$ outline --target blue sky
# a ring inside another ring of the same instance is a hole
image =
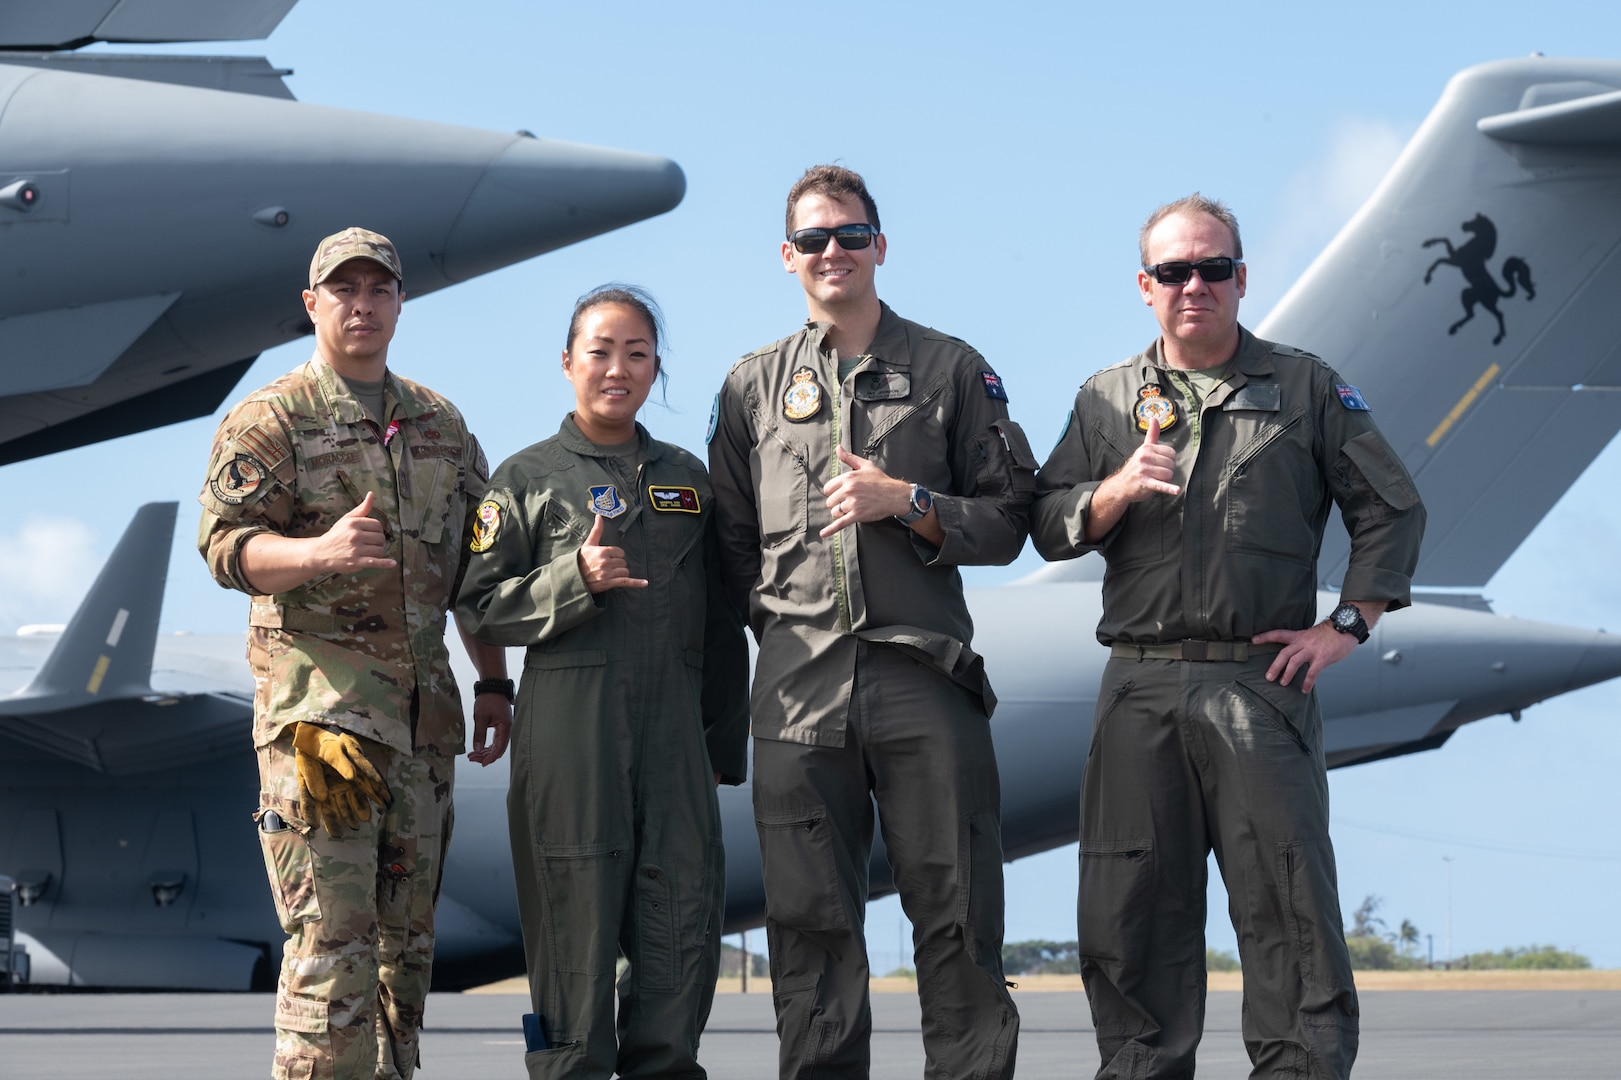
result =
[[[1621,9],[1589,3],[1434,5],[1148,5],[873,3],[860,8],[622,2],[606,10],[594,5],[395,3],[380,8],[304,0],[267,42],[177,50],[268,55],[301,101],[667,154],[686,170],[688,197],[671,214],[407,304],[392,362],[459,402],[496,460],[553,431],[572,398],[555,362],[573,298],[615,278],[647,286],[669,315],[669,405],[643,414],[656,435],[698,449],[716,384],[737,355],[788,332],[805,317],[801,292],[778,263],[783,193],[806,165],[836,159],[866,174],[891,243],[879,290],[900,312],[973,342],[999,369],[1038,454],[1055,441],[1074,388],[1086,375],[1146,345],[1156,328],[1134,295],[1135,228],[1152,206],[1196,188],[1230,202],[1244,225],[1251,286],[1242,317],[1253,327],[1358,206],[1459,68],[1532,51],[1579,57],[1621,40]],[[1621,967],[1621,933],[1613,913],[1621,875],[1613,769],[1621,754],[1614,684],[1464,728],[1442,751],[1332,773],[1342,895],[1347,911],[1374,892],[1393,922],[1411,918],[1444,953],[1448,854],[1454,953],[1547,941]],[[239,632],[246,603],[209,582],[190,544],[191,509],[217,416],[0,470],[0,630],[66,618],[137,504],[163,498],[182,502],[164,629]],[[1575,625],[1616,627],[1621,575],[1611,560],[1621,525],[1613,496],[1621,455],[1612,445],[1485,590],[1501,612]],[[1074,847],[1009,866],[1009,939],[1074,937]],[[244,392],[305,359],[308,340],[264,354],[243,382]],[[871,911],[875,967],[892,957],[898,906],[888,900]],[[1219,886],[1212,896],[1211,944],[1232,947]],[[973,583],[1004,581],[1037,565],[1029,552],[1013,569],[971,573]]]

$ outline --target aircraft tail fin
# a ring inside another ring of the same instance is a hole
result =
[[[1358,388],[1418,483],[1429,517],[1416,583],[1477,589],[1484,585],[1621,428],[1621,347],[1611,314],[1621,282],[1621,63],[1535,57],[1482,64],[1458,74],[1375,193],[1257,329],[1262,336],[1318,352]],[[1318,564],[1325,583],[1342,580],[1350,549],[1344,530],[1328,530]]]
[[[56,711],[108,700],[149,695],[151,671],[178,503],[146,503],[138,511],[36,677],[14,697],[0,701],[0,713],[27,714]]]

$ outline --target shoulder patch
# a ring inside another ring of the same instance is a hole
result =
[[[991,370],[982,370],[979,374],[984,386],[986,397],[1008,403],[1008,395],[1001,377]]]
[[[237,443],[246,453],[262,463],[267,470],[273,471],[280,468],[291,452],[285,440],[268,430],[264,425],[255,423],[237,436]]]
[[[1346,384],[1336,384],[1335,389],[1342,404],[1347,410],[1371,412],[1371,408],[1366,402],[1358,389],[1354,386]]]
[[[1067,436],[1075,420],[1075,412],[1073,406],[1068,412],[1059,436],[1054,445],[1054,453]]]
[[[232,458],[222,463],[210,479],[210,491],[219,502],[228,505],[239,505],[251,498],[263,487],[269,477],[269,471],[265,464],[252,454],[239,452]]]
[[[486,499],[481,503],[476,512],[473,527],[473,533],[469,545],[471,552],[481,553],[489,550],[495,544],[501,525],[502,509],[499,503],[492,499]]]
[[[719,415],[719,402],[720,394],[718,391],[714,396],[712,407],[705,440],[706,445],[711,443],[717,430]]]

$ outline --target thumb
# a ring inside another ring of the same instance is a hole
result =
[[[604,519],[600,513],[594,515],[594,524],[586,540],[586,546],[601,546]]]
[[[839,445],[837,452],[840,462],[852,470],[856,470],[869,465],[868,460],[857,455]]]
[[[362,499],[359,505],[345,515],[347,517],[362,517],[369,516],[372,510],[374,502],[374,492],[368,491]]]
[[[1155,445],[1159,444],[1160,426],[1159,421],[1157,417],[1151,417],[1144,441],[1144,445]]]

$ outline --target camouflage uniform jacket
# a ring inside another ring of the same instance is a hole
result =
[[[252,594],[248,652],[256,683],[254,743],[266,747],[292,722],[311,721],[350,731],[406,753],[460,754],[465,723],[445,644],[446,615],[469,557],[467,537],[489,471],[481,449],[452,403],[415,383],[387,372],[384,391],[385,429],[379,430],[356,397],[344,392],[329,365],[315,358],[238,403],[219,426],[203,491],[198,546],[219,584]],[[282,594],[258,596],[241,573],[242,543],[261,531],[297,538],[320,536],[371,491],[375,493],[373,516],[383,522],[393,569],[324,575]],[[412,695],[418,699],[418,719],[412,723]]]
[[[1094,374],[1080,389],[1064,434],[1039,476],[1031,535],[1038,552],[1051,561],[1101,549],[1106,561],[1100,641],[1152,644],[1183,640],[1244,641],[1271,629],[1303,629],[1316,621],[1317,556],[1330,508],[1338,503],[1353,544],[1341,594],[1347,600],[1386,601],[1393,610],[1407,605],[1426,515],[1410,474],[1378,429],[1358,393],[1316,356],[1242,332],[1232,373],[1194,409],[1155,342],[1146,352]],[[1143,441],[1150,398],[1172,402],[1176,419],[1162,428],[1161,442],[1176,447],[1178,496],[1156,496],[1129,505],[1118,525],[1096,545],[1083,541],[1093,491],[1128,459]]]
[[[747,611],[759,648],[751,701],[752,732],[756,737],[815,745],[842,745],[859,639],[888,643],[951,678],[979,697],[988,716],[996,704],[979,657],[971,648],[972,626],[957,566],[1010,563],[1023,547],[1036,465],[1022,430],[1009,419],[1002,381],[976,351],[962,341],[901,318],[885,305],[870,350],[841,383],[838,353],[825,345],[826,323],[809,323],[800,331],[737,362],[718,395],[709,451],[723,567],[734,606]],[[945,542],[938,550],[897,519],[846,527],[824,540],[817,533],[831,521],[821,488],[842,467],[834,449],[840,446],[873,462],[889,476],[925,486],[931,493]]]

